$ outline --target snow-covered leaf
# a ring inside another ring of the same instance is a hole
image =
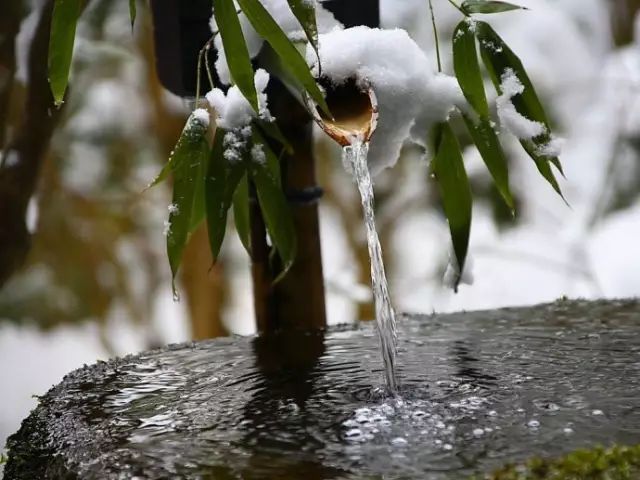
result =
[[[504,75],[512,71],[524,88],[521,93],[514,95],[511,100],[518,114],[531,121],[539,123],[545,127],[545,132],[531,139],[521,139],[521,143],[526,151],[536,164],[537,168],[558,194],[562,195],[560,188],[549,163],[554,164],[562,174],[562,166],[557,156],[549,156],[538,153],[551,143],[551,137],[548,119],[542,105],[521,61],[489,24],[479,21],[476,24],[476,33],[480,46],[481,56],[498,93],[502,95],[501,84]]]
[[[251,254],[250,216],[249,205],[249,192],[247,175],[244,175],[240,181],[236,190],[233,196],[233,209],[235,225],[237,233],[246,251]]]
[[[486,14],[498,13],[520,9],[528,10],[526,9],[528,8],[506,2],[489,0],[467,0],[461,4],[462,10],[469,14],[477,13]]]
[[[207,126],[191,116],[179,139],[168,164],[174,178],[172,203],[167,226],[167,252],[174,282],[189,234],[198,222],[197,217],[202,218],[202,203],[201,192],[203,187],[199,184],[204,182],[204,176],[209,150],[209,146],[206,138]]]
[[[498,137],[489,119],[480,117],[476,123],[469,115],[463,114],[463,118],[470,134],[482,158],[488,169],[501,196],[504,200],[507,206],[513,211],[515,207],[509,184],[509,177],[507,160],[505,156]]]
[[[464,269],[465,260],[467,255],[472,215],[472,199],[470,187],[458,141],[449,123],[443,123],[436,126],[436,154],[434,158],[432,168],[440,191],[444,212],[447,217],[454,250],[458,266],[458,274],[453,283],[455,288],[460,280],[460,274]]]
[[[305,89],[326,115],[332,117],[323,95],[315,81],[304,58],[259,0],[237,0],[243,12],[259,35],[266,40],[282,60],[282,64],[289,72]]]
[[[318,56],[319,49],[318,36],[318,31],[316,17],[315,6],[314,2],[307,0],[287,0],[291,10],[303,28],[309,41]]]
[[[256,187],[258,199],[268,233],[279,255],[281,262],[281,269],[275,283],[282,279],[294,262],[297,250],[297,243],[293,221],[287,200],[279,183],[279,179],[274,177],[272,170],[268,167],[268,162],[261,162],[252,161],[250,169],[251,177]],[[275,156],[266,144],[263,147],[267,156]]]
[[[209,160],[205,183],[206,212],[210,247],[214,263],[217,259],[225,236],[228,211],[232,203],[234,193],[241,179],[245,175],[247,162],[248,148],[241,152],[244,158],[233,161],[229,161],[225,156],[224,138],[227,132],[218,127],[215,134],[213,147]]]
[[[232,79],[254,110],[259,113],[258,98],[254,81],[254,73],[250,57],[238,16],[235,5],[233,0],[215,0],[213,4],[214,6],[214,16],[219,29],[227,62]]]
[[[65,92],[67,88],[73,53],[75,35],[77,22],[81,12],[82,4],[81,0],[55,0],[52,17],[50,35],[48,55],[48,66],[49,82],[56,106],[60,106],[63,102]]]
[[[254,147],[258,144],[264,156],[264,164],[271,176],[278,186],[281,186],[281,181],[280,162],[278,158],[268,145],[265,139],[260,132],[260,131],[254,128],[253,130],[252,139]],[[255,164],[256,159],[252,159]]]
[[[455,75],[462,90],[467,100],[478,114],[485,119],[489,116],[489,110],[480,69],[475,36],[474,32],[475,24],[463,19],[457,26],[454,31],[452,43],[453,45],[453,55]]]

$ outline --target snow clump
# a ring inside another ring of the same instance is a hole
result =
[[[524,140],[528,140],[546,133],[546,128],[542,123],[528,119],[519,113],[512,102],[512,98],[524,92],[524,87],[513,70],[508,67],[502,75],[500,89],[502,93],[496,100],[497,110],[501,125],[518,138]]]
[[[399,29],[385,30],[360,26],[341,30],[335,30],[319,36],[321,68],[321,74],[336,86],[354,78],[361,88],[372,87],[378,100],[379,116],[377,127],[371,141],[368,159],[371,173],[375,175],[383,169],[395,165],[404,141],[410,140],[426,148],[430,129],[435,124],[446,120],[454,107],[464,105],[465,101],[456,79],[447,75],[434,73],[432,63],[418,45],[413,41],[405,30]],[[320,74],[315,53],[310,45],[307,49],[307,62],[311,65],[316,76]]]
[[[267,104],[267,97],[264,92],[269,81],[269,75],[264,69],[258,69],[255,73],[254,81],[258,95],[259,115],[255,112],[248,101],[240,91],[236,85],[229,88],[226,94],[220,89],[215,88],[206,94],[206,98],[211,107],[215,110],[217,117],[217,126],[225,130],[233,130],[240,129],[250,124],[252,120],[258,116],[262,119],[268,121],[273,121],[274,119],[269,112]]]

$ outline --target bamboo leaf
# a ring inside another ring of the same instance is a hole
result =
[[[198,184],[204,181],[202,174],[206,165],[209,148],[206,138],[207,126],[196,118],[191,115],[184,129],[171,156],[169,163],[174,179],[172,203],[168,222],[167,239],[167,252],[174,282],[182,257],[183,252],[194,222],[194,213],[200,208],[196,204],[198,200],[197,191],[201,188]]]
[[[304,58],[275,21],[259,0],[237,0],[243,12],[247,17],[258,34],[267,41],[282,60],[283,65],[289,72],[305,89],[327,116],[332,117],[323,95],[315,81]]]
[[[293,154],[294,152],[293,148],[289,141],[286,138],[278,126],[278,124],[274,121],[269,122],[258,118],[255,122],[260,131],[265,135],[276,141],[282,145],[285,150],[288,154]]]
[[[132,29],[133,29],[135,22],[135,21],[137,14],[137,9],[136,0],[129,0],[129,9],[131,25]]]
[[[444,212],[448,220],[451,237],[455,254],[459,268],[453,287],[457,288],[467,255],[472,215],[472,200],[470,187],[459,145],[451,126],[447,123],[442,123],[437,126],[436,142],[437,148],[435,157],[433,161],[433,171],[440,190]]]
[[[291,10],[303,28],[308,40],[319,58],[318,30],[317,25],[315,7],[315,3],[308,0],[287,0]]]
[[[239,237],[246,251],[251,254],[250,216],[249,207],[249,195],[247,174],[240,181],[236,190],[233,196],[233,207],[235,226]]]
[[[234,2],[233,0],[214,0],[214,16],[219,29],[226,58],[230,73],[234,82],[255,111],[259,112],[258,98],[254,81],[254,74],[251,60],[245,40]]]
[[[68,83],[72,59],[76,28],[77,22],[81,12],[81,0],[55,0],[52,17],[48,55],[48,66],[49,82],[56,107],[63,103],[65,93]]]
[[[217,128],[211,153],[205,181],[205,189],[206,211],[210,247],[214,263],[217,259],[225,236],[228,211],[232,203],[234,193],[241,179],[245,175],[248,147],[242,153],[244,159],[231,161],[225,158],[224,138],[227,133],[222,128]]]
[[[470,134],[481,156],[489,171],[500,194],[508,207],[513,211],[515,207],[509,184],[508,164],[498,137],[489,119],[483,118],[479,118],[477,124],[467,115],[463,113],[463,118]]]
[[[541,174],[562,197],[562,193],[553,172],[549,166],[549,162],[556,166],[562,175],[562,167],[558,158],[554,156],[547,156],[540,153],[549,143],[551,139],[549,123],[543,107],[521,61],[489,24],[478,21],[476,25],[476,35],[479,41],[481,56],[498,93],[502,95],[501,86],[501,80],[504,74],[510,70],[514,72],[524,88],[522,93],[514,96],[511,100],[517,112],[526,118],[544,125],[546,132],[530,140],[521,140],[524,149],[534,161]]]
[[[489,109],[484,87],[483,79],[481,74],[474,31],[475,27],[466,20],[462,20],[457,26],[454,31],[453,38],[453,51],[454,69],[456,77],[463,93],[468,102],[481,117],[489,118]]]
[[[280,257],[282,264],[282,269],[275,282],[280,281],[285,275],[294,262],[297,250],[297,245],[294,225],[288,203],[277,178],[275,178],[267,162],[260,162],[252,161],[250,168],[251,177],[256,187],[258,199],[269,235]],[[267,155],[275,156],[270,150],[267,144],[262,146]]]
[[[276,184],[280,187],[281,185],[281,179],[280,162],[278,158],[268,145],[261,133],[256,129],[254,129],[252,137],[254,148],[259,149],[264,157],[264,165]],[[252,160],[256,162],[256,159]]]
[[[520,9],[527,10],[527,8],[525,7],[501,1],[483,0],[467,0],[462,3],[461,7],[463,11],[469,14],[477,13],[484,14],[489,14],[498,13]]]

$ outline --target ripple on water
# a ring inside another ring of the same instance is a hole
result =
[[[399,396],[387,396],[378,354],[379,343],[369,324],[357,330],[338,328],[327,332],[285,334],[255,339],[238,338],[178,346],[80,369],[49,393],[12,443],[12,456],[23,449],[31,454],[43,441],[38,429],[47,429],[41,462],[30,462],[33,469],[52,461],[48,447],[62,452],[65,467],[85,479],[150,477],[155,478],[238,478],[250,474],[251,478],[369,478],[373,475],[401,478],[457,479],[535,454],[556,454],[584,446],[614,442],[640,444],[640,410],[635,407],[640,381],[640,308],[636,302],[588,303],[562,302],[540,307],[426,317],[403,317],[399,323]],[[43,478],[37,471],[30,478]]]

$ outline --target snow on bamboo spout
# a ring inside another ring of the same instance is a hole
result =
[[[350,169],[360,193],[367,235],[368,250],[370,255],[371,275],[376,315],[376,321],[383,359],[386,384],[390,393],[397,393],[398,385],[395,366],[397,337],[395,315],[389,295],[381,248],[375,223],[373,187],[367,161],[369,145],[369,141],[376,129],[378,113],[376,96],[371,88],[363,89],[358,87],[353,80],[327,90],[327,103],[334,117],[330,119],[318,112],[316,108],[310,108],[316,121],[327,134],[343,147],[343,160],[346,168]]]

